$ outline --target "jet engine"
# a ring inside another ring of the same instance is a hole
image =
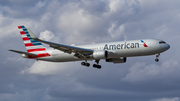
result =
[[[104,59],[108,58],[108,52],[105,50],[94,50],[93,54],[92,55],[94,59]]]
[[[121,57],[119,58],[106,59],[106,63],[107,62],[120,63],[125,63],[127,59],[125,58],[127,57]]]

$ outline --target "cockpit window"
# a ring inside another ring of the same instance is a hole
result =
[[[165,44],[165,42],[164,41],[160,41],[159,44]]]

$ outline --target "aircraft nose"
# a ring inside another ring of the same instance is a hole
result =
[[[165,51],[169,49],[170,47],[170,45],[166,43],[162,44],[160,44],[162,50]]]
[[[167,51],[170,47],[170,45],[168,43],[166,46]]]
[[[165,50],[168,50],[170,47],[170,45],[168,44],[166,44],[161,47]]]

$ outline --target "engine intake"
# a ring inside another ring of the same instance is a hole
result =
[[[92,55],[94,59],[104,59],[108,58],[108,52],[105,50],[94,50],[93,55]]]
[[[107,62],[120,63],[125,63],[127,59],[126,57],[122,57],[118,58],[108,59],[106,59],[106,63]]]

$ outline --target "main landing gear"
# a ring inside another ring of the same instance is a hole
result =
[[[93,67],[99,69],[101,69],[101,65],[98,65],[100,60],[96,60],[94,61],[98,64],[93,64]]]
[[[159,52],[156,56],[156,57],[155,61],[158,62],[160,60],[158,59],[160,55]]]
[[[85,62],[81,62],[81,65],[89,67],[91,65],[89,63]]]
[[[98,65],[100,60],[96,60],[94,61],[98,64],[93,64],[93,67],[99,69],[101,69],[101,65]],[[82,67],[83,66],[85,66],[89,67],[90,66],[89,62],[88,64],[86,60],[85,62],[81,62]]]

